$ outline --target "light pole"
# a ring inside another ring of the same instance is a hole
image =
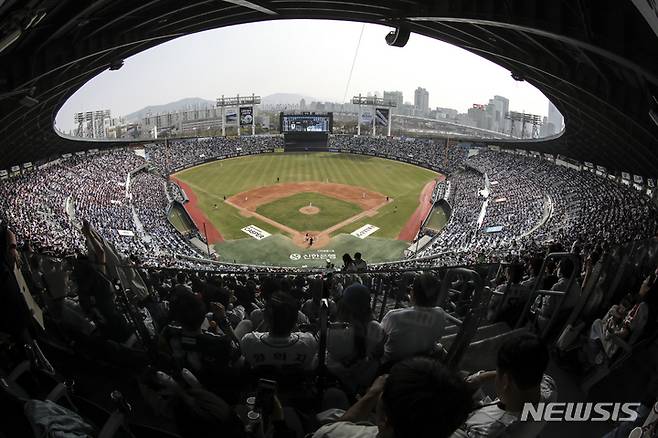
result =
[[[207,251],[209,258],[211,254],[210,252],[209,243],[206,227],[206,222],[204,222],[203,225],[204,233],[206,241]]]

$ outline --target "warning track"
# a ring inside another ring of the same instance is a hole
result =
[[[224,240],[221,234],[207,217],[198,205],[198,200],[196,195],[191,187],[177,178],[173,176],[170,178],[183,189],[189,200],[184,206],[184,207],[192,219],[195,225],[200,232],[203,232],[205,223],[205,230],[207,234],[208,243],[213,244],[223,242]]]
[[[413,241],[423,222],[430,212],[432,207],[431,198],[432,193],[438,180],[434,180],[427,183],[424,187],[419,197],[419,204],[413,215],[408,220],[398,235],[397,240]]]

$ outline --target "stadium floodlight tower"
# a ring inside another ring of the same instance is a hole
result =
[[[373,108],[372,127],[372,135],[375,136],[377,123],[383,126],[387,126],[387,136],[391,137],[391,123],[392,115],[391,108],[397,107],[397,103],[392,100],[387,100],[378,97],[364,96],[360,95],[352,97],[352,104],[358,105],[357,128],[357,135],[361,135],[361,126],[362,106],[365,105]]]
[[[110,110],[97,110],[95,111],[78,112],[74,114],[74,122],[76,125],[75,135],[79,137],[88,138],[102,138],[106,137],[105,128],[106,122],[109,122],[111,115]]]
[[[526,124],[532,124],[532,131],[531,138],[539,138],[539,128],[542,119],[541,116],[522,112],[521,113],[517,112],[510,111],[504,118],[511,120],[510,127],[510,136],[513,136],[514,130],[515,122],[519,122],[522,124],[521,133],[522,140],[525,136],[525,128]]]
[[[221,122],[222,136],[225,136],[226,121],[227,116],[225,113],[227,107],[231,107],[236,108],[235,118],[236,120],[238,137],[240,134],[240,130],[241,126],[246,126],[251,125],[251,134],[255,136],[255,105],[261,103],[261,96],[255,96],[252,92],[251,96],[241,97],[238,95],[235,97],[226,97],[223,95],[219,98],[216,99],[216,107],[221,109]]]

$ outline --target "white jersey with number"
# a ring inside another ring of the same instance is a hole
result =
[[[298,332],[293,333],[288,337],[275,337],[271,336],[267,333],[253,332],[245,335],[240,342],[241,346],[242,352],[247,362],[253,367],[264,366],[279,366],[298,365],[305,369],[311,369],[317,352],[317,342],[314,336],[310,333]]]

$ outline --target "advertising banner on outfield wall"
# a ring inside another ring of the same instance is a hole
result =
[[[387,108],[376,108],[375,119],[376,117],[376,123],[381,126],[386,126],[388,125],[389,113],[391,111]]]
[[[240,124],[241,126],[250,125],[253,123],[253,107],[241,107],[239,108],[240,118]]]

